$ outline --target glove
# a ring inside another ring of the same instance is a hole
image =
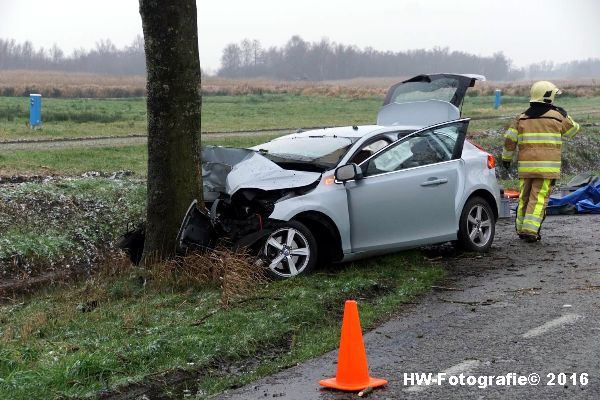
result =
[[[502,164],[503,168],[508,170],[510,168],[511,162],[509,161],[502,161]]]

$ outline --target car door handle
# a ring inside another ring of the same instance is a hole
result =
[[[440,179],[433,177],[435,178],[430,178],[426,181],[422,183],[421,182],[421,186],[430,186],[444,184],[448,182],[448,179],[446,178],[438,178]]]

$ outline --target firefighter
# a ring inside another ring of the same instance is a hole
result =
[[[515,151],[518,150],[518,173],[520,184],[520,192],[515,224],[517,233],[521,239],[531,242],[535,242],[541,239],[540,232],[541,226],[545,216],[545,210],[552,186],[560,176],[561,166],[561,150],[563,138],[573,138],[579,130],[580,126],[569,116],[565,110],[553,104],[556,95],[562,93],[553,83],[546,81],[538,81],[531,86],[530,107],[513,121],[504,135],[505,140],[502,156],[502,163],[504,168],[509,169]]]

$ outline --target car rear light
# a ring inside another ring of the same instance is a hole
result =
[[[489,153],[479,144],[469,139],[467,139],[467,141],[480,150],[486,153],[487,155],[487,168],[490,169],[494,169],[496,165],[496,162],[494,156]]]
[[[494,156],[488,153],[487,156],[487,168],[490,169],[494,169],[496,165],[496,162]]]

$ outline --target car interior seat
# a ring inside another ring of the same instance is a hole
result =
[[[413,167],[426,165],[438,162],[439,160],[439,156],[434,150],[425,138],[420,138],[422,139],[416,141],[411,147],[411,151],[414,155],[402,165],[406,165],[405,168],[409,167]]]
[[[362,149],[357,153],[354,156],[351,160],[351,162],[358,164],[359,164],[368,158],[373,154],[370,150]]]

